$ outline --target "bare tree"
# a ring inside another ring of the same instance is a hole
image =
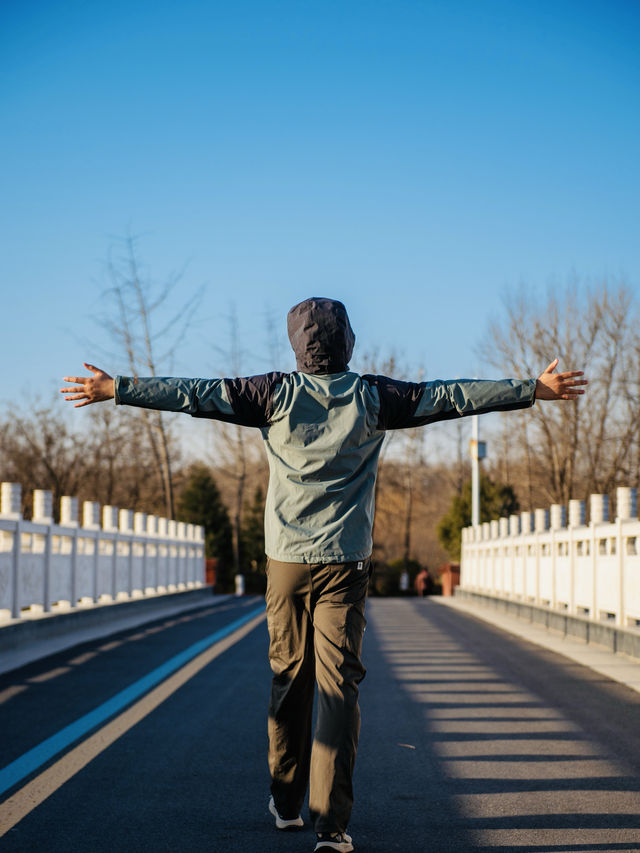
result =
[[[38,402],[29,410],[11,410],[0,429],[0,479],[22,483],[23,512],[28,514],[31,509],[31,494],[34,489],[47,489],[53,493],[54,512],[57,518],[61,495],[77,495],[90,463],[87,439],[73,432],[64,416],[55,405],[48,406]]]
[[[163,285],[159,285],[143,273],[138,255],[138,238],[129,235],[119,242],[118,251],[111,249],[108,262],[108,273],[110,284],[104,295],[111,306],[101,320],[121,354],[125,355],[132,375],[138,375],[143,369],[146,375],[155,376],[162,365],[170,361],[189,328],[201,299],[202,289],[183,301],[179,308],[165,316],[169,301],[183,273],[171,274]],[[172,442],[166,418],[162,412],[141,409],[139,415],[142,419],[155,465],[167,517],[175,517],[175,508],[172,475]]]
[[[551,290],[544,301],[522,288],[504,300],[504,317],[492,323],[480,352],[484,360],[512,375],[535,376],[557,355],[563,368],[584,368],[591,384],[583,401],[554,406],[535,405],[530,414],[518,412],[517,417],[524,420],[517,429],[510,419],[510,444],[519,444],[519,482],[527,484],[527,496],[522,503],[532,505],[534,499],[566,503],[571,497],[586,496],[591,492],[610,492],[616,484],[625,484],[638,473],[640,398],[640,386],[637,356],[640,351],[636,306],[630,289],[623,283],[613,284],[606,280],[596,286],[586,287],[573,280],[563,291]]]
[[[51,490],[54,501],[54,517],[58,517],[60,496],[66,495],[151,513],[163,513],[164,503],[154,481],[155,463],[147,444],[143,423],[134,410],[115,411],[111,406],[95,407],[86,417],[81,430],[67,415],[57,399],[51,406],[37,401],[9,410],[0,426],[0,480],[20,482],[23,490],[23,512],[31,512],[31,494],[34,489]],[[182,471],[173,474],[174,482],[180,482]]]
[[[373,555],[381,554],[381,546],[379,537],[380,527],[378,523],[379,515],[379,497],[381,488],[385,478],[384,461],[392,443],[397,444],[400,436],[400,431],[387,431],[384,438],[379,455],[374,494],[374,501],[376,508],[373,530]],[[402,370],[398,368],[397,355],[393,352],[383,359],[375,349],[373,352],[365,352],[359,359],[360,372],[364,374],[383,375],[402,379]]]
[[[166,509],[164,497],[157,487],[156,475],[157,467],[147,439],[145,422],[135,409],[124,408],[117,413],[112,406],[92,407],[90,414],[90,430],[86,436],[91,462],[80,486],[79,496],[100,502],[156,514],[164,514]],[[176,481],[180,479],[180,471],[176,472],[176,464],[179,460],[177,453],[172,451],[172,484],[175,491]]]
[[[403,436],[404,446],[404,479],[405,501],[403,525],[404,530],[403,559],[405,569],[407,569],[411,558],[412,538],[412,527],[414,520],[414,504],[416,496],[416,473],[424,469],[425,465],[422,452],[424,436],[424,430],[420,428],[407,430]]]
[[[218,423],[216,427],[216,445],[223,459],[216,458],[213,463],[222,480],[231,483],[230,506],[230,514],[233,532],[234,566],[236,573],[241,573],[243,565],[242,540],[243,519],[245,504],[245,497],[249,471],[249,461],[255,456],[256,446],[255,436],[247,435],[247,429],[237,424]],[[233,376],[241,375],[245,352],[241,344],[238,319],[236,307],[232,303],[228,317],[229,323],[229,349],[216,348],[223,354]]]
[[[281,324],[279,316],[275,314],[272,308],[267,304],[264,310],[264,316],[267,347],[271,369],[281,371],[284,357],[283,350],[284,337],[280,330]]]

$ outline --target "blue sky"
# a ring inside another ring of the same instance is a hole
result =
[[[0,158],[2,177],[0,354],[5,368],[0,401],[49,394],[86,359],[104,363],[105,333],[96,322],[109,246],[128,230],[141,236],[140,256],[158,281],[187,264],[180,286],[183,295],[206,286],[196,325],[176,356],[175,372],[201,376],[230,371],[221,350],[228,347],[230,305],[235,304],[246,349],[242,373],[293,367],[283,344],[281,364],[272,364],[264,319],[265,309],[283,320],[290,305],[312,294],[342,298],[349,310],[361,350],[398,351],[406,364],[436,377],[483,374],[474,352],[491,316],[500,316],[501,295],[521,282],[540,290],[575,273],[585,280],[624,276],[633,289],[640,287],[640,109],[640,6],[635,2],[422,2],[263,0],[104,3],[5,1],[0,8]],[[104,367],[124,372],[125,362],[114,358]]]

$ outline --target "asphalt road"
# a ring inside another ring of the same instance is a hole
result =
[[[533,851],[537,852],[640,851],[640,694],[570,661],[500,631],[472,617],[427,600],[369,600],[364,659],[369,672],[361,688],[362,730],[355,778],[356,802],[350,830],[359,853],[390,851]],[[260,606],[260,600],[247,598],[211,606],[67,651],[0,678],[0,766],[20,767],[21,755],[45,760],[6,791],[0,810],[0,851],[87,853],[122,851],[193,853],[232,851],[310,853],[315,843],[312,830],[278,834],[267,811],[266,715],[269,680],[266,622],[218,640]],[[110,699],[133,685],[138,692],[127,705],[128,692],[109,717]],[[43,743],[61,744],[70,741],[52,757],[33,749]],[[143,679],[153,671],[160,674],[149,692]],[[207,644],[218,651],[209,662],[201,657]],[[193,651],[191,664],[175,657],[189,648]],[[161,678],[166,662],[174,659],[172,672]],[[79,735],[78,720],[90,721]],[[87,716],[102,708],[102,718]]]

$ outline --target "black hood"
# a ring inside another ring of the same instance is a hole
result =
[[[289,339],[296,357],[297,370],[312,374],[325,374],[338,373],[347,370],[355,342],[355,338],[345,307],[341,302],[326,298],[312,297],[294,306],[288,313],[287,324]]]

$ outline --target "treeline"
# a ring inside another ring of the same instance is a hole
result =
[[[483,438],[489,439],[489,458],[483,462],[481,519],[586,497],[593,491],[613,495],[616,485],[640,486],[640,331],[637,298],[625,283],[604,281],[588,286],[573,282],[542,297],[522,289],[506,298],[502,314],[491,325],[480,354],[496,376],[536,377],[556,355],[561,369],[584,368],[590,382],[586,396],[578,402],[539,403],[529,410],[496,415],[482,421]],[[269,471],[258,432],[222,423],[200,424],[202,430],[211,430],[214,452],[196,462],[184,447],[179,417],[104,404],[84,409],[81,420],[58,402],[9,410],[0,419],[0,479],[21,482],[25,512],[29,512],[33,488],[51,489],[56,510],[63,494],[205,525],[208,556],[217,558],[220,588],[230,588],[235,573],[242,572],[256,591],[264,587],[264,535],[262,519]],[[388,432],[382,450],[376,492],[377,510],[374,531],[375,589],[380,592],[396,589],[400,572],[406,569],[413,575],[421,564],[433,569],[459,555],[460,528],[471,522],[468,451],[469,421],[459,420],[416,430]],[[125,244],[128,274],[113,266],[111,296],[118,310],[112,330],[134,372],[156,373],[155,337],[149,329],[158,300],[136,274],[135,247],[131,241]],[[417,379],[420,372],[401,371],[393,359],[384,362],[368,356],[355,369]],[[228,374],[243,375],[234,334]]]

